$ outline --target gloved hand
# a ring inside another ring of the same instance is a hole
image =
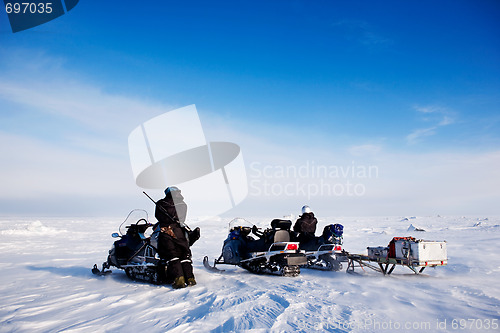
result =
[[[200,237],[200,228],[198,227],[196,227],[193,231],[189,232],[188,239],[189,237],[189,246],[192,246]]]

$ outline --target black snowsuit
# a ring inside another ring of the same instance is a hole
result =
[[[310,213],[305,213],[298,218],[293,228],[295,232],[299,233],[298,238],[301,248],[308,249],[308,247],[314,247],[316,244],[315,230],[316,231],[317,220],[312,212]]]
[[[158,250],[160,257],[168,261],[167,276],[172,280],[183,275],[186,281],[190,278],[194,278],[191,257],[190,245],[186,235],[186,231],[181,226],[179,222],[184,222],[186,217],[187,207],[180,192],[174,192],[175,199],[172,196],[172,191],[156,203],[155,216],[159,223],[161,230],[159,238]]]

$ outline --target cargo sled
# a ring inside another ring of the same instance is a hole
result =
[[[352,254],[345,252],[348,259],[348,265],[347,272],[354,272],[355,267],[367,267],[380,272],[386,275],[390,275],[397,265],[405,266],[412,270],[416,274],[420,274],[428,267],[435,267],[447,265],[448,260],[447,255],[447,245],[446,241],[438,241],[418,240],[412,237],[394,237],[387,247],[367,247],[368,255]],[[378,264],[378,268],[375,264],[374,263]]]

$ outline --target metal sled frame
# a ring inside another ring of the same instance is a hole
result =
[[[276,255],[283,254],[295,254],[299,253],[304,254],[304,252],[299,252],[300,250],[285,250],[289,244],[295,244],[298,249],[300,244],[297,242],[277,242],[272,244],[267,252],[256,252],[250,253],[251,257],[252,258],[241,260],[240,263],[250,262],[258,258],[265,258],[269,263],[270,258]]]
[[[335,246],[337,246],[340,244],[323,244],[315,251],[306,251],[305,253],[307,257],[313,256],[317,259],[320,256],[326,254],[330,254],[328,255],[335,254],[340,254],[343,252],[339,251],[334,251]]]
[[[385,275],[390,275],[394,270],[397,265],[405,266],[412,270],[416,274],[420,274],[428,267],[444,266],[448,263],[446,261],[434,262],[429,262],[421,263],[417,261],[412,261],[408,259],[386,258],[372,258],[365,255],[356,254],[352,254],[345,252],[348,260],[347,273],[355,273],[354,271],[355,267],[361,267],[364,271],[363,267],[367,267],[371,269],[381,273]],[[377,263],[378,267],[373,264],[373,263]]]
[[[343,268],[342,261],[347,261],[341,250],[340,244],[336,243],[330,244],[323,244],[319,246],[316,250],[306,250],[305,254],[307,258],[307,265],[302,265],[299,267],[310,269],[314,269],[328,271],[339,271]]]

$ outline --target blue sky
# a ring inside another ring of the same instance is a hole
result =
[[[140,192],[131,179],[126,139],[131,130],[143,121],[177,107],[196,104],[208,138],[240,143],[248,167],[255,160],[263,165],[301,165],[307,160],[326,165],[349,165],[353,160],[363,165],[379,165],[380,177],[366,181],[367,194],[361,198],[314,197],[307,200],[326,214],[500,214],[496,204],[500,198],[498,164],[500,160],[500,4],[496,1],[270,1],[151,1],[142,3],[81,1],[71,12],[42,26],[12,34],[5,13],[0,13],[0,121],[3,185],[0,208],[5,214],[86,215],[121,213],[123,205],[149,204],[136,198]],[[305,197],[273,197],[273,207],[266,207],[265,214],[286,214],[302,204]],[[251,196],[238,209],[248,214],[270,201]],[[52,164],[55,158],[77,160],[79,165]]]

